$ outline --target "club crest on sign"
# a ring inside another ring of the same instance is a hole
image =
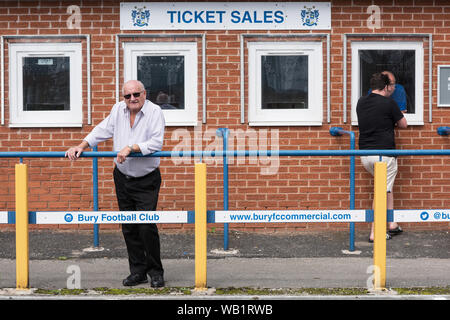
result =
[[[301,15],[302,25],[305,26],[311,27],[312,26],[318,26],[319,16],[320,15],[319,10],[315,9],[315,6],[311,7],[306,7],[305,5],[303,10],[301,10]]]
[[[133,20],[133,26],[143,27],[149,25],[150,11],[151,10],[146,10],[146,9],[145,5],[143,8],[134,7],[133,11],[132,9],[131,15]]]

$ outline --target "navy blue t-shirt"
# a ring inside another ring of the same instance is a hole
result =
[[[395,139],[394,132],[395,124],[404,116],[393,99],[374,93],[369,94],[369,95],[361,97],[357,104],[356,110],[358,119],[359,131],[359,149],[367,149],[371,150],[378,149],[395,149]]]

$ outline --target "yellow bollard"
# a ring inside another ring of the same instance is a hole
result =
[[[374,248],[374,290],[380,290],[385,289],[386,283],[386,232],[387,210],[387,196],[386,192],[387,188],[387,165],[383,162],[376,162],[374,169]]]
[[[195,290],[202,291],[206,290],[207,268],[207,218],[206,195],[206,163],[196,163],[195,166]]]
[[[29,289],[29,245],[28,222],[28,170],[26,164],[15,164],[15,199],[16,207],[15,212],[16,238],[16,289]]]

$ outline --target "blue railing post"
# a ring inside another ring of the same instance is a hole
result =
[[[228,158],[227,153],[228,149],[228,145],[229,129],[227,128],[218,128],[216,131],[216,135],[223,138],[223,185],[223,204],[224,210],[228,210],[229,193],[228,186]],[[229,244],[228,246],[229,232],[228,227],[228,223],[224,223],[224,250],[228,250]]]
[[[98,157],[94,157],[92,158],[93,166],[93,208],[94,211],[98,211]],[[99,247],[99,226],[98,224],[94,224],[93,229],[94,227],[94,247]],[[97,152],[97,147],[96,145],[93,149],[94,152]]]
[[[443,136],[450,135],[450,127],[446,126],[442,126],[437,129],[437,132],[438,134]]]
[[[350,156],[350,208],[352,211],[355,207],[355,156]],[[339,127],[330,127],[330,134],[333,136],[340,136],[345,133],[350,135],[350,149],[355,151],[355,136],[354,132],[350,131],[346,131]],[[349,234],[350,232],[349,247],[349,251],[354,251],[355,249],[354,243],[355,233],[355,226],[354,222],[350,222],[350,227]]]

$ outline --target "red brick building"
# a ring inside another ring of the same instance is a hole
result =
[[[329,129],[336,126],[358,133],[355,111],[356,99],[367,91],[367,78],[373,72],[391,69],[406,90],[409,128],[396,132],[398,149],[450,149],[449,137],[436,134],[437,128],[450,125],[448,70],[450,63],[450,2],[442,0],[382,0],[375,5],[369,0],[339,0],[307,2],[205,2],[201,4],[186,2],[167,3],[137,2],[130,4],[107,0],[85,1],[5,1],[0,3],[0,28],[3,78],[0,135],[0,151],[64,151],[77,144],[106,116],[113,105],[121,99],[120,88],[125,79],[140,78],[146,86],[150,99],[163,107],[167,123],[164,150],[222,150],[222,138],[216,136],[216,128],[230,128],[229,150],[334,150],[349,149],[349,136],[332,137]],[[229,159],[229,209],[349,209],[349,157],[309,157],[255,157]],[[93,210],[92,159],[84,158],[72,163],[62,158],[26,158],[23,162],[29,165],[29,210],[49,211],[66,210]],[[396,209],[427,209],[450,208],[450,169],[448,156],[401,156],[394,192]],[[162,158],[161,167],[163,181],[158,210],[194,210],[194,159]],[[208,210],[223,210],[223,164],[221,158],[205,158],[208,168]],[[99,158],[99,210],[116,210],[117,206],[112,176],[112,158]],[[14,165],[19,160],[0,158],[0,210],[14,210]],[[347,224],[317,223],[255,224],[230,225],[235,229],[261,231],[347,228]],[[356,209],[371,209],[373,182],[356,158]],[[449,228],[450,222],[410,223],[409,228]],[[162,229],[191,229],[193,225],[167,224]],[[111,141],[99,145],[98,151],[112,151]],[[117,228],[117,225],[102,225],[101,228]]]

